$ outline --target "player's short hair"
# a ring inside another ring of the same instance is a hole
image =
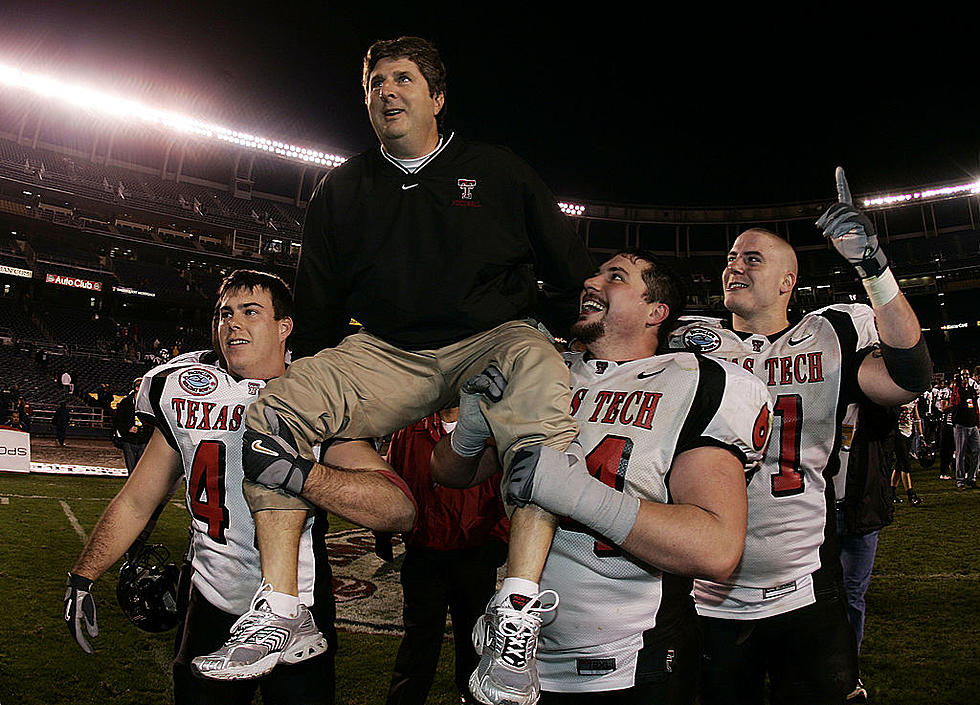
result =
[[[646,287],[645,300],[649,302],[661,302],[667,305],[669,310],[667,318],[660,324],[659,335],[661,346],[666,340],[667,336],[686,307],[686,286],[677,272],[648,250],[640,248],[628,248],[618,251],[615,256],[622,256],[634,262],[643,262],[648,265],[641,272]]]
[[[293,316],[293,299],[289,287],[282,278],[276,275],[256,270],[244,269],[237,269],[223,279],[217,291],[217,299],[218,303],[227,292],[243,289],[251,291],[257,288],[262,288],[268,292],[272,301],[274,318],[278,320]],[[217,316],[217,301],[214,315]]]
[[[402,36],[397,39],[376,41],[369,47],[363,61],[362,80],[362,87],[366,96],[369,89],[368,81],[371,73],[381,59],[392,59],[407,58],[415,64],[426,81],[432,97],[446,93],[446,79],[447,73],[439,52],[431,42],[423,38],[411,36]],[[445,111],[445,107],[437,117],[441,124],[441,119]]]

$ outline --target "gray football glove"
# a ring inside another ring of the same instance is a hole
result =
[[[265,433],[246,427],[243,436],[242,458],[244,474],[247,479],[270,489],[281,491],[297,496],[301,493],[306,480],[315,463],[311,460],[300,456],[297,443],[288,426],[272,408],[267,406],[264,410],[264,415],[269,425],[270,433]]]
[[[877,276],[887,267],[887,259],[880,247],[874,227],[870,220],[852,205],[852,198],[848,183],[842,167],[836,167],[836,177],[839,202],[833,205],[816,221],[816,225],[832,243],[839,253],[853,265],[862,279]]]
[[[625,540],[636,521],[640,504],[638,499],[608,486],[589,473],[581,445],[575,440],[565,453],[543,445],[533,445],[517,451],[511,464],[507,489],[507,501],[521,508],[531,502],[553,514],[575,520],[618,544]]]
[[[90,637],[97,637],[99,632],[97,623],[95,602],[91,593],[93,585],[93,581],[69,571],[67,581],[67,587],[64,599],[64,617],[70,633],[81,648],[87,653],[92,654],[94,650],[85,637],[82,630],[83,623]]]
[[[492,437],[492,432],[480,406],[480,398],[482,397],[493,403],[500,402],[507,383],[499,369],[493,365],[489,365],[483,372],[467,380],[460,389],[460,400],[457,426],[451,434],[451,444],[455,452],[462,457],[475,457],[483,451],[486,440]]]

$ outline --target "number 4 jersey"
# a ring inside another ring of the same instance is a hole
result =
[[[673,353],[620,363],[585,358],[580,354],[567,354],[573,395],[571,412],[580,426],[579,438],[591,473],[611,487],[648,501],[672,504],[669,478],[674,459],[685,451],[705,446],[728,448],[749,471],[761,461],[770,427],[770,399],[762,382],[736,366],[701,355]],[[538,667],[544,690],[560,692],[590,692],[624,689],[643,681],[645,671],[643,649],[656,627],[675,630],[685,614],[694,614],[691,602],[692,579],[668,574],[621,551],[578,525],[561,520],[541,580],[542,589],[555,589],[561,599],[553,621],[542,626]],[[714,468],[703,467],[706,478]]]
[[[214,352],[194,352],[182,355],[148,372],[141,385],[137,400],[137,410],[144,420],[152,422],[182,458],[186,489],[186,505],[192,517],[190,554],[193,566],[193,584],[212,605],[232,614],[242,614],[249,609],[251,599],[261,584],[261,570],[252,517],[242,492],[243,471],[241,453],[246,409],[266,383],[262,380],[237,379],[218,367]],[[312,519],[308,521],[301,541],[299,583],[301,602],[312,605],[314,566],[311,532]]]
[[[683,318],[671,336],[670,347],[692,349],[736,363],[766,382],[773,399],[773,430],[762,469],[752,477],[748,487],[749,507],[746,543],[741,562],[725,585],[697,580],[695,592],[699,614],[728,619],[754,619],[781,614],[814,602],[813,574],[823,566],[822,577],[837,579],[841,570],[836,549],[833,477],[839,469],[840,431],[848,403],[864,399],[857,384],[857,367],[878,341],[872,308],[862,304],[832,305],[807,314],[794,326],[770,336],[734,332],[728,323],[714,318]]]

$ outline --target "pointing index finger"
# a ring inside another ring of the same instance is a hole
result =
[[[839,201],[852,206],[853,202],[851,193],[844,171],[843,167],[839,166],[836,169],[835,174]]]

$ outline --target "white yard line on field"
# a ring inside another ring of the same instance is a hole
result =
[[[60,504],[64,512],[75,531],[84,545],[86,543],[88,538],[84,530],[78,521],[67,502],[63,500],[60,500]]]

